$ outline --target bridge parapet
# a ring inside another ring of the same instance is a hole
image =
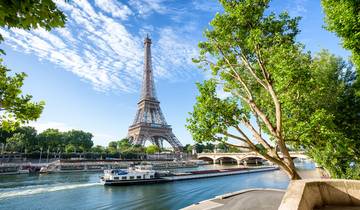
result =
[[[201,153],[197,154],[197,158],[199,159],[203,158],[207,158],[211,159],[214,163],[219,159],[224,158],[230,158],[235,159],[239,164],[242,160],[243,161],[248,158],[259,158],[264,159],[263,157],[255,152],[242,152],[240,153]],[[300,158],[309,159],[309,157],[302,151],[291,151],[293,152],[289,152],[291,157],[294,158]],[[278,154],[282,159],[283,155],[282,153],[278,153]]]

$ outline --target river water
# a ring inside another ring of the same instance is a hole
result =
[[[178,209],[206,199],[212,198],[218,195],[249,188],[271,188],[286,189],[288,185],[289,181],[286,175],[280,170],[276,171],[253,173],[211,178],[181,181],[170,183],[166,183],[150,185],[128,186],[104,186],[99,183],[99,177],[102,173],[87,173],[83,172],[71,173],[63,173],[43,175],[18,175],[0,176],[0,209],[14,210],[17,209],[142,209],[152,209],[157,210]],[[181,169],[182,171],[211,169],[224,167],[228,168],[232,166],[208,165],[193,169]],[[304,170],[313,170],[314,166],[312,163],[301,163],[297,165]]]

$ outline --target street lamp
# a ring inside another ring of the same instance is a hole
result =
[[[41,163],[42,154],[43,148],[44,147],[40,147],[40,154],[39,163]]]

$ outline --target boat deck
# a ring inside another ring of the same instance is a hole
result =
[[[263,167],[261,168],[250,168],[230,169],[214,170],[194,171],[182,173],[176,173],[172,175],[168,176],[165,176],[153,179],[145,179],[123,180],[106,180],[104,184],[107,185],[124,185],[147,184],[151,184],[178,181],[196,179],[204,178],[208,178],[233,175],[249,173],[263,172],[277,170],[279,169],[276,167]]]

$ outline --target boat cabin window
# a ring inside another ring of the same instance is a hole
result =
[[[118,180],[120,178],[118,177],[114,177],[114,180]]]
[[[150,174],[150,178],[153,178],[155,176],[151,175]]]
[[[129,179],[134,179],[134,176],[130,176]]]
[[[128,177],[124,176],[123,175],[122,180],[126,180],[127,178]]]
[[[141,176],[137,176],[137,179],[141,179]]]

